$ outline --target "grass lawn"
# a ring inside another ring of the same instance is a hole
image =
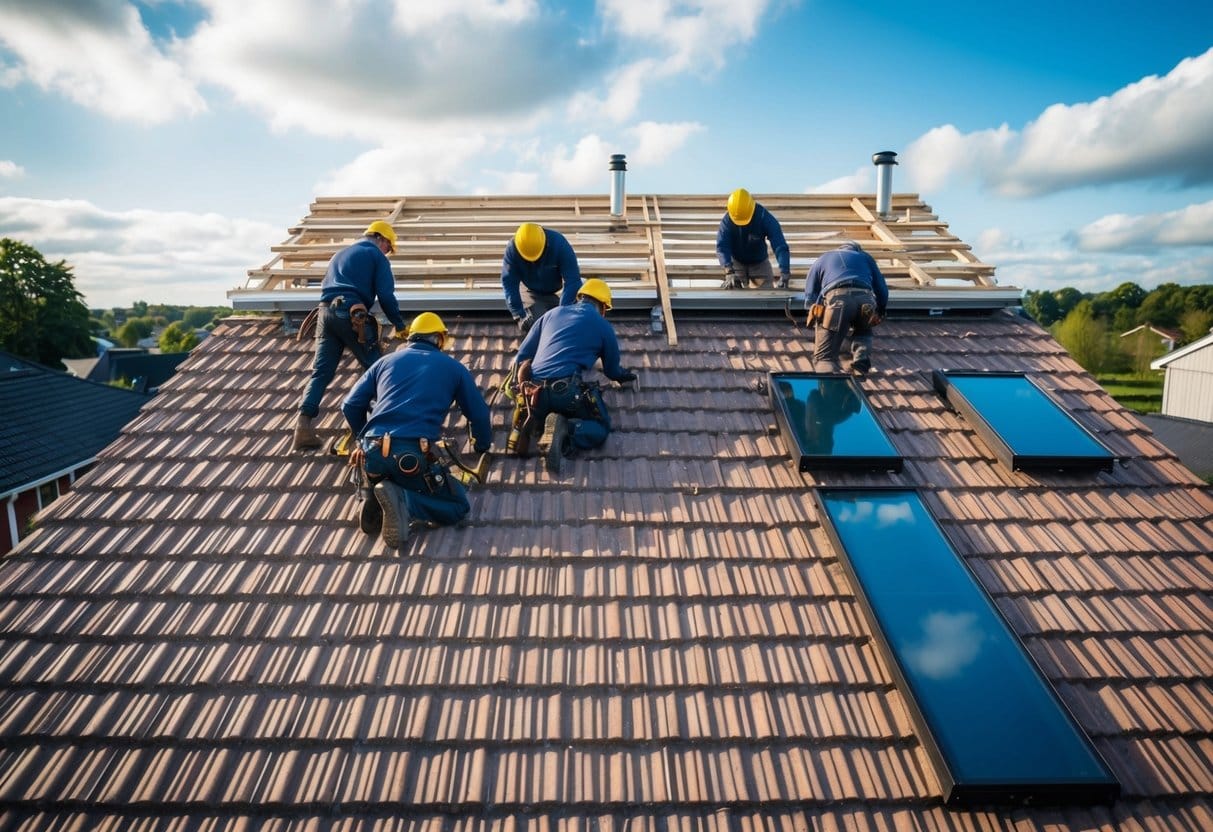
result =
[[[1161,372],[1157,376],[1144,379],[1134,374],[1110,374],[1097,377],[1097,381],[1112,397],[1126,408],[1142,413],[1160,413],[1163,384],[1163,378]]]

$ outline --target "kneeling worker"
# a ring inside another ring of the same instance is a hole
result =
[[[531,418],[532,422],[544,421],[546,434],[552,437],[546,460],[549,471],[560,471],[562,458],[580,449],[591,449],[603,444],[611,430],[609,414],[597,385],[583,384],[582,374],[600,360],[604,374],[611,380],[627,383],[636,380],[636,374],[622,369],[617,335],[604,317],[611,308],[611,291],[604,281],[592,277],[582,285],[573,305],[557,307],[538,318],[521,345],[515,361],[518,381],[533,383],[538,389]]]
[[[557,231],[534,223],[522,223],[505,249],[501,276],[507,307],[516,324],[523,333],[527,332],[539,316],[559,305],[571,305],[582,285],[577,257],[571,245],[565,237]]]
[[[407,346],[379,360],[361,377],[344,400],[341,408],[359,445],[351,455],[351,465],[363,464],[369,485],[373,484],[374,500],[367,499],[360,522],[364,532],[373,533],[381,523],[383,542],[398,549],[409,536],[411,520],[440,525],[456,524],[471,508],[464,487],[437,458],[435,448],[451,404],[455,403],[471,425],[476,453],[489,450],[492,438],[489,408],[465,365],[442,352],[449,334],[439,315],[424,311],[410,322]]]

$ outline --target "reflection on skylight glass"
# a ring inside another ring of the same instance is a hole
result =
[[[915,490],[822,489],[817,492],[829,525],[840,540],[844,557],[907,684],[958,787],[976,784],[1116,784],[1026,655],[1022,647],[951,546]]]
[[[1015,457],[1032,464],[1050,458],[1085,459],[1110,462],[1111,454],[1052,400],[1023,375],[945,372],[944,377],[1004,442]]]
[[[900,458],[850,378],[837,376],[805,374],[772,374],[773,399],[777,408],[781,408],[800,454],[820,460],[868,460],[875,458],[894,460],[900,470]]]

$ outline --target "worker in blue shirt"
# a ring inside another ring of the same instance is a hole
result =
[[[561,233],[534,223],[522,223],[505,249],[501,278],[508,310],[521,331],[525,334],[539,316],[558,305],[572,305],[582,284],[577,257],[572,247]]]
[[[424,311],[413,320],[408,329],[408,346],[375,362],[349,392],[341,407],[357,443],[349,464],[363,466],[375,499],[365,499],[360,520],[362,531],[372,534],[379,528],[386,545],[399,549],[410,534],[410,523],[445,525],[457,523],[471,510],[464,487],[439,460],[435,452],[448,411],[454,402],[471,424],[474,448],[480,454],[490,449],[492,436],[489,408],[466,367],[456,359],[443,353],[449,332],[438,315]]]
[[[321,441],[313,426],[325,391],[335,376],[344,350],[348,348],[364,370],[380,357],[378,322],[369,312],[377,297],[383,312],[398,331],[404,331],[405,326],[394,291],[395,281],[387,255],[395,252],[396,234],[390,223],[379,220],[370,223],[361,240],[335,254],[331,259],[321,286],[321,296],[317,322],[313,370],[300,405],[294,435],[293,449],[320,448]]]
[[[533,396],[530,424],[544,423],[545,435],[551,437],[545,461],[550,471],[559,472],[563,458],[577,451],[598,447],[606,441],[611,427],[609,414],[597,385],[583,383],[582,374],[600,360],[606,378],[623,383],[635,381],[637,374],[622,369],[617,335],[604,316],[612,307],[610,290],[604,281],[592,277],[581,286],[574,305],[558,307],[539,317],[523,341],[515,361],[515,373],[525,389],[528,384]]]
[[[760,287],[771,286],[780,289],[788,288],[790,277],[790,251],[781,227],[775,216],[757,202],[746,189],[737,189],[728,197],[727,210],[721,220],[716,237],[716,251],[719,263],[726,270],[722,288],[731,289],[747,289],[752,282],[758,282]],[[769,259],[768,240],[778,262],[780,277],[775,280]]]
[[[836,249],[824,253],[813,263],[807,275],[804,297],[809,309],[818,308],[819,315],[810,312],[810,321],[816,320],[813,362],[816,372],[841,372],[839,357],[841,345],[848,332],[852,333],[851,351],[852,355],[851,372],[861,377],[871,370],[872,329],[880,323],[885,316],[888,300],[887,284],[873,257],[862,249],[858,243],[847,240]]]

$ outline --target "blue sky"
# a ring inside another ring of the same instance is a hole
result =
[[[627,153],[631,192],[724,194],[739,186],[761,193],[875,191],[872,152],[897,150],[894,191],[917,193],[996,270],[999,283],[1037,290],[1070,286],[1096,292],[1132,280],[1150,289],[1162,282],[1213,283],[1213,4],[1192,2],[1023,2],[1010,5],[939,0],[928,4],[775,0],[603,0],[568,4],[534,0],[144,0],[0,0],[0,232],[69,262],[89,306],[126,306],[135,301],[221,305],[322,194],[598,193],[609,189],[608,156]]]

